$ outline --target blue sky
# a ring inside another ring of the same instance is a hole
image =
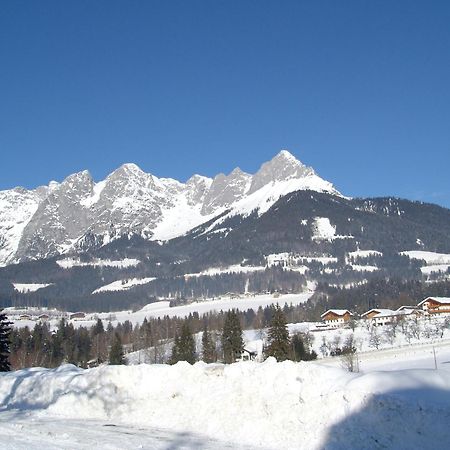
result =
[[[34,187],[87,168],[97,181],[124,162],[134,162],[147,172],[185,180],[195,172],[210,176],[229,171],[238,166],[250,173],[285,147],[347,195],[355,196],[393,195],[450,206],[450,1],[263,1],[194,1],[24,1],[16,0],[0,4],[0,190],[16,186]]]

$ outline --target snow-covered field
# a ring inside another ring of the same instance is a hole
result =
[[[139,279],[136,278],[124,280],[118,280],[96,289],[91,293],[94,294],[102,292],[115,291],[121,291],[130,289],[135,286],[147,284],[156,279],[157,278],[151,277]]]
[[[13,283],[15,290],[21,293],[35,292],[38,290],[49,286],[53,284],[49,283],[45,284],[39,283]]]
[[[260,306],[264,307],[269,305],[278,303],[283,306],[285,303],[295,305],[304,303],[312,296],[314,286],[311,286],[311,290],[307,292],[299,294],[290,294],[275,296],[272,294],[238,297],[230,296],[224,296],[220,298],[201,300],[185,305],[170,307],[170,301],[165,301],[155,302],[145,306],[140,310],[134,312],[129,310],[115,312],[88,314],[85,320],[77,320],[72,323],[77,327],[82,326],[91,327],[99,317],[106,322],[111,321],[113,325],[128,320],[134,324],[143,322],[144,318],[162,318],[166,315],[170,317],[186,317],[191,313],[197,312],[200,315],[211,312],[227,311],[233,309],[237,309],[244,311],[251,309],[257,310]],[[31,320],[19,320],[17,315],[13,315],[12,310],[8,310],[12,312],[8,316],[16,328],[27,326],[33,328],[36,322]],[[55,329],[60,321],[60,317],[48,321],[50,328]]]
[[[125,366],[107,366],[86,370],[67,365],[55,370],[31,369],[0,375],[0,448],[17,449],[60,449],[99,448],[114,449],[143,448],[152,449],[203,448],[330,449],[448,449],[450,445],[450,372],[443,370],[410,369],[398,371],[372,371],[354,374],[316,362],[302,363],[285,362],[280,364],[271,359],[263,363],[245,362],[227,366],[179,363],[174,366],[153,365]]]
[[[426,265],[421,267],[421,272],[425,275],[429,275],[432,273],[436,273],[440,272],[445,273],[450,267],[450,254],[438,253],[434,252],[422,251],[404,251],[399,254],[407,256],[411,259],[421,260],[425,261]]]
[[[76,258],[65,258],[56,261],[57,264],[64,269],[69,269],[75,267],[84,267],[88,266],[97,267],[111,267],[124,268],[137,266],[140,262],[138,259],[128,258],[121,260],[106,260],[96,259],[92,261],[86,262],[80,260]]]

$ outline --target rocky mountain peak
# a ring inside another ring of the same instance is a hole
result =
[[[271,160],[262,164],[261,168],[258,171],[253,177],[249,193],[250,194],[256,191],[267,184],[278,181],[283,181],[295,178],[303,178],[315,174],[313,169],[305,165],[298,160],[287,150],[282,150]]]
[[[4,206],[0,208],[0,231],[4,231],[4,242],[0,246],[0,265],[11,261],[45,257],[74,249],[73,243],[90,234],[107,239],[114,239],[125,233],[136,233],[157,239],[171,239],[203,223],[213,216],[229,210],[228,214],[245,214],[257,210],[263,215],[277,199],[293,191],[310,189],[339,195],[332,185],[316,175],[312,168],[305,166],[286,150],[282,150],[271,160],[263,164],[256,174],[252,176],[237,167],[227,175],[220,172],[214,179],[194,174],[185,184],[170,178],[158,178],[144,171],[134,163],[126,163],[112,172],[103,180],[95,183],[87,170],[72,174],[61,183],[53,182],[31,191],[18,189],[0,192],[0,198],[5,198]]]

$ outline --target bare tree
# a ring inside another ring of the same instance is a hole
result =
[[[353,333],[347,337],[342,350],[341,359],[341,364],[344,368],[350,372],[359,372],[359,363]]]
[[[378,350],[380,346],[381,342],[380,336],[379,336],[377,328],[374,325],[370,330],[369,345],[371,348],[375,348]]]
[[[319,349],[323,357],[327,356],[329,353],[329,346],[325,336],[322,336],[322,343]]]
[[[394,322],[390,323],[392,324],[389,324],[385,327],[384,336],[386,340],[391,346],[393,345],[395,341],[396,335],[395,327],[392,326]]]

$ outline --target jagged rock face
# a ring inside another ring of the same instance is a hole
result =
[[[236,168],[227,176],[223,174],[220,174],[215,177],[203,204],[202,213],[205,214],[210,214],[223,208],[226,208],[244,197],[247,192],[251,182],[252,176]]]
[[[144,172],[133,164],[128,164],[121,167],[108,176],[101,191],[97,202],[93,203],[91,207],[92,225],[89,230],[94,233],[102,234],[106,232],[115,232],[139,231],[145,228],[154,226],[161,215],[161,209],[165,202],[170,204],[171,195],[166,195],[163,186],[158,185],[153,176]]]
[[[0,265],[31,259],[36,259],[55,255],[70,251],[86,251],[91,246],[97,247],[125,234],[138,234],[149,239],[162,237],[166,239],[175,237],[207,221],[226,210],[233,211],[234,205],[240,205],[248,199],[248,208],[258,209],[259,205],[264,203],[266,208],[281,196],[298,189],[310,189],[338,194],[331,184],[317,176],[314,171],[297,160],[288,151],[282,151],[271,161],[263,164],[259,171],[253,176],[237,168],[228,175],[220,174],[213,179],[194,174],[185,184],[169,178],[159,178],[144,172],[134,164],[125,164],[109,175],[105,180],[95,183],[89,173],[85,171],[71,175],[61,183],[51,182],[49,186],[41,187],[31,191],[19,188],[0,192]],[[285,186],[274,196],[270,190],[278,185]],[[253,204],[253,195],[258,192],[258,204]]]
[[[305,178],[311,175],[316,175],[313,169],[303,164],[287,151],[283,150],[270,161],[263,164],[260,169],[252,178],[252,182],[248,193],[250,194],[258,190],[269,183],[279,181],[283,181],[296,178],[297,179]]]
[[[62,252],[72,244],[73,240],[77,239],[90,223],[90,218],[87,210],[81,205],[80,201],[92,193],[94,183],[89,173],[85,171],[67,177],[61,184],[53,187],[48,194],[40,203],[32,218],[25,228],[19,243],[16,255],[16,260],[29,259],[34,259],[57,254]]]
[[[186,195],[187,201],[190,206],[193,206],[201,204],[203,205],[205,201],[205,198],[209,191],[212,183],[212,179],[199,175],[194,175],[187,181],[186,186],[187,190]]]
[[[21,188],[13,189],[0,192],[0,263],[4,263],[13,260],[16,254],[19,241],[26,227],[38,208],[41,199],[42,190],[38,191],[31,191]]]

